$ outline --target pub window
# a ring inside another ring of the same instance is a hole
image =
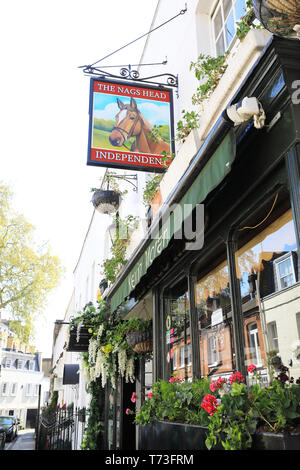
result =
[[[192,367],[188,367],[188,361],[187,346],[190,341],[190,306],[189,302],[187,280],[183,279],[164,290],[164,335],[163,339],[164,345],[164,377],[167,381],[173,374],[182,379],[187,379],[192,377]]]
[[[212,22],[213,38],[215,47],[216,56],[223,55],[232,43],[235,37],[237,28],[236,23],[245,13],[246,0],[219,0],[216,8],[212,16]]]
[[[291,208],[271,222],[270,225],[265,228],[254,236],[238,250],[236,254],[237,266],[237,275],[240,280],[240,285],[242,298],[242,302],[247,303],[254,295],[258,284],[260,297],[264,297],[291,285],[297,281],[295,266],[297,265],[297,245],[294,225]],[[251,229],[247,230],[249,236]]]
[[[230,295],[228,266],[226,260],[222,262],[215,261],[216,267],[208,271],[206,275],[199,274],[199,279],[195,286],[195,298],[198,320],[199,341],[201,368],[201,374],[212,376],[231,372],[234,367],[233,361],[232,338],[231,302]],[[223,253],[223,260],[226,254]],[[210,263],[211,268],[214,263]]]

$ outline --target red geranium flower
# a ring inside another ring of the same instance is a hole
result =
[[[218,381],[212,381],[210,385],[210,389],[213,393],[214,392],[222,387],[225,382],[226,384],[226,379],[220,377],[216,380]]]
[[[253,373],[256,369],[256,366],[254,364],[250,364],[252,365],[249,365],[247,370],[249,373]]]
[[[151,391],[148,395],[149,398],[152,398],[153,394]]]
[[[213,396],[209,394],[207,394],[204,398],[201,404],[201,405],[204,409],[204,410],[208,412],[210,416],[214,416],[212,415],[217,411],[218,403],[216,397]]]
[[[233,374],[229,377],[229,384],[232,385],[232,383],[237,382],[235,383],[240,383],[244,381],[245,380],[243,376],[240,372],[235,372],[237,373]]]
[[[131,400],[134,404],[136,401],[136,397],[137,395],[134,391],[132,394]]]

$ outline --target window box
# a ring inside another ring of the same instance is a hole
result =
[[[139,426],[139,434],[138,438],[139,442],[139,449],[144,450],[207,450],[205,443],[208,431],[208,428],[196,425],[158,421],[156,423]],[[214,450],[224,450],[223,447],[218,446]]]
[[[139,426],[139,450],[207,450],[205,442],[208,432],[208,428],[202,426],[168,422],[158,421],[155,423],[143,426]],[[257,432],[252,437],[252,446],[251,450],[298,450],[300,447],[300,432],[290,433]],[[211,450],[224,450],[223,446],[220,444]]]

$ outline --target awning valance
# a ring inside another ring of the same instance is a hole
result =
[[[153,262],[162,252],[168,245],[171,239],[176,232],[181,229],[182,223],[191,213],[197,204],[201,204],[212,190],[216,188],[230,171],[236,154],[236,146],[234,133],[231,129],[227,134],[183,196],[177,204],[177,209],[170,214],[153,240],[147,246],[142,254],[140,254],[130,271],[110,299],[112,313],[135,288],[147,271]]]

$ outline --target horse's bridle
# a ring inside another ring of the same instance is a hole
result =
[[[140,111],[131,109],[128,109],[128,111],[131,111],[136,112],[136,116],[134,120],[131,128],[129,132],[122,128],[118,126],[114,126],[112,130],[118,130],[122,136],[125,142],[128,138],[133,136],[133,133],[137,123],[140,119]],[[127,133],[127,137],[126,135]]]

